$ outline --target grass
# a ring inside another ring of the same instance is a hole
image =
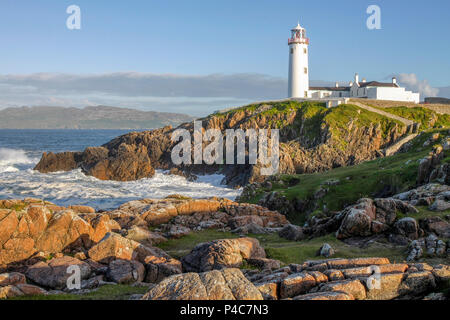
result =
[[[309,214],[314,211],[320,215],[325,205],[328,211],[338,211],[364,197],[373,197],[380,196],[387,192],[393,194],[405,191],[416,185],[417,171],[420,159],[426,156],[431,150],[433,146],[423,147],[423,143],[435,132],[440,130],[432,130],[413,140],[411,150],[405,153],[400,153],[392,156],[365,162],[354,166],[342,167],[323,172],[310,174],[284,175],[280,176],[283,184],[274,183],[271,191],[276,191],[293,201],[299,200],[308,204],[304,212],[296,212],[288,213],[288,218],[292,223],[301,224],[305,222]],[[257,203],[266,190],[261,189],[252,199],[242,199],[243,202]],[[314,199],[314,194],[321,188],[327,189],[327,194],[320,199]],[[339,180],[338,184],[329,186],[325,183],[330,180]],[[299,182],[294,186],[291,182],[294,178]],[[449,155],[442,162],[450,161]],[[445,133],[440,135],[445,137]]]
[[[450,127],[450,115],[446,114],[438,114],[434,111],[426,108],[417,106],[416,107],[397,106],[393,107],[382,108],[378,107],[378,108],[390,113],[413,121],[421,124],[420,128],[426,130],[426,129],[439,128],[445,127],[446,128]]]
[[[324,243],[328,243],[337,251],[333,257],[339,258],[366,257],[372,257],[377,256],[390,258],[393,261],[401,261],[405,258],[405,254],[402,248],[394,248],[389,244],[375,244],[363,249],[353,246],[348,245],[343,242],[336,239],[334,234],[330,234],[325,236],[303,241],[290,241],[280,237],[276,234],[249,234],[248,236],[258,239],[260,243],[266,250],[267,257],[279,260],[284,264],[295,263],[302,263],[307,260],[324,259],[315,255],[318,250]],[[223,232],[211,229],[196,232],[177,239],[172,239],[157,246],[163,249],[174,257],[179,258],[189,253],[197,244],[218,239],[231,238],[237,238],[238,235],[228,232]],[[242,268],[248,268],[248,265],[243,265]]]
[[[98,289],[86,294],[65,294],[47,295],[25,296],[16,297],[9,300],[125,300],[129,299],[132,294],[144,294],[148,291],[148,287],[143,287],[127,285],[106,285],[98,288]]]
[[[198,232],[193,232],[178,239],[170,239],[164,242],[157,245],[156,246],[162,249],[168,253],[172,256],[179,259],[190,252],[197,244],[210,241],[217,239],[232,238],[238,238],[239,236],[235,234],[228,232],[223,232],[219,230],[213,229],[210,229]]]
[[[417,220],[422,219],[429,217],[439,217],[445,220],[445,216],[449,215],[450,214],[450,210],[440,211],[441,212],[427,210],[427,207],[421,206],[416,206],[416,208],[420,211],[417,213],[413,213],[403,214],[399,212],[397,214],[397,218],[400,219],[406,217],[411,217]]]

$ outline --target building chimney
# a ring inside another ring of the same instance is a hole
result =
[[[392,79],[392,83],[395,84],[397,84],[397,80],[396,77],[393,77]]]
[[[339,83],[337,81],[335,84],[336,89],[337,88],[339,87]]]
[[[355,79],[354,80],[356,84],[359,84],[359,75],[357,72],[355,75]]]

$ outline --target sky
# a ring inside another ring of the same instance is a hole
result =
[[[415,1],[363,0],[328,1],[252,0],[144,0],[116,1],[94,0],[0,0],[0,108],[27,105],[41,105],[82,106],[104,104],[158,111],[180,112],[203,115],[218,109],[260,100],[282,98],[287,95],[288,45],[289,30],[300,21],[310,38],[309,65],[311,85],[338,81],[350,81],[356,72],[368,80],[386,81],[396,74],[400,83],[424,96],[450,96],[450,41],[448,41],[450,0]],[[369,30],[366,25],[368,5],[378,5],[381,10],[381,30]],[[65,11],[72,4],[81,8],[81,30],[70,30],[65,26],[69,14]]]

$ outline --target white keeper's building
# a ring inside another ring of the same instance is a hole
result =
[[[350,82],[348,86],[341,86],[336,82],[335,86],[329,87],[309,87],[309,69],[308,65],[309,43],[309,38],[306,37],[306,30],[299,25],[291,30],[291,36],[288,40],[289,50],[289,71],[288,94],[289,98],[317,99],[338,98],[362,98],[382,100],[402,101],[420,103],[420,94],[409,91],[397,84],[396,78],[392,78],[392,82],[384,82],[360,80],[358,74],[355,74],[354,80]]]

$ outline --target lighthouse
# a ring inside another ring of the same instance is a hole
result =
[[[309,84],[308,54],[309,39],[306,36],[306,30],[298,24],[296,27],[291,30],[291,36],[288,40],[289,50],[289,71],[288,94],[289,98],[308,98]]]

